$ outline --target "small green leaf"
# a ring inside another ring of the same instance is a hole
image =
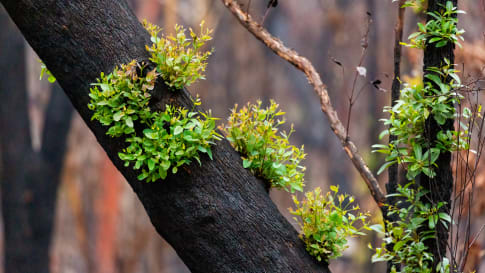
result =
[[[146,137],[150,139],[156,139],[158,138],[158,134],[154,130],[148,129],[144,129],[143,132]]]
[[[213,160],[213,157],[212,152],[210,148],[207,148],[207,153],[210,159]]]
[[[148,159],[147,162],[148,167],[150,171],[154,170],[155,166],[155,161],[151,160],[153,159]]]
[[[125,120],[126,125],[131,128],[133,128],[133,121],[131,117],[127,117]]]
[[[161,179],[165,179],[167,175],[167,171],[162,169],[163,168],[159,167],[159,175]]]
[[[387,161],[389,162],[384,163],[379,169],[377,173],[377,175],[381,174],[382,172],[390,166],[394,164],[396,162],[392,161]]]
[[[444,38],[439,37],[435,37],[431,39],[430,38],[429,43],[433,43],[441,40]]]
[[[374,231],[379,234],[384,234],[384,227],[380,224],[374,224],[376,225],[372,225],[368,227],[369,229]]]
[[[137,177],[138,179],[139,180],[143,180],[147,178],[148,177],[148,173],[145,173],[145,172],[141,174]]]
[[[430,215],[432,216],[429,216],[428,221],[428,225],[429,229],[434,229],[436,224],[434,215]]]
[[[207,149],[203,146],[198,146],[198,150],[204,153],[207,153]]]
[[[438,48],[446,46],[448,42],[447,40],[440,40],[442,41],[438,42],[435,46]]]
[[[56,82],[56,78],[49,72],[51,71],[48,71],[49,77],[48,76],[48,81],[51,83],[55,83]]]
[[[451,223],[451,219],[450,215],[446,213],[441,212],[438,214],[440,219],[445,221],[449,223]]]
[[[135,164],[134,169],[136,170],[140,169],[141,165],[142,167],[143,161],[139,160],[137,160]]]
[[[249,168],[251,165],[251,161],[247,159],[244,159],[243,162],[243,167],[245,168]]]
[[[113,120],[115,121],[119,121],[121,118],[122,116],[123,118],[124,114],[122,111],[120,111],[116,112],[113,116]]]
[[[162,161],[161,164],[162,169],[166,171],[169,169],[171,164],[170,161]]]
[[[174,131],[174,135],[178,135],[183,132],[183,128],[180,126],[176,126],[178,127],[175,127]]]

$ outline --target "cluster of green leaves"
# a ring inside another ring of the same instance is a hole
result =
[[[426,24],[418,23],[418,31],[412,34],[407,38],[410,40],[410,44],[402,43],[405,45],[414,48],[424,49],[427,44],[435,44],[435,47],[441,47],[445,46],[449,43],[456,44],[461,47],[459,40],[463,40],[462,34],[466,31],[457,28],[458,19],[456,15],[465,12],[455,7],[451,1],[448,1],[444,7],[439,11],[433,12],[427,12],[427,15],[433,19],[428,20]]]
[[[56,82],[56,79],[50,71],[49,71],[47,67],[42,60],[39,60],[40,66],[41,64],[41,69],[39,81],[40,79],[41,81],[45,74],[46,75],[48,76],[48,80],[51,84],[52,83]]]
[[[209,113],[205,114],[187,110],[183,108],[166,105],[165,111],[161,112],[152,111],[149,106],[150,95],[149,91],[153,89],[159,75],[156,69],[147,72],[144,77],[146,65],[133,62],[114,69],[108,76],[103,73],[90,90],[91,103],[87,106],[94,111],[92,119],[97,120],[104,126],[109,126],[107,134],[113,137],[124,137],[128,146],[118,155],[125,163],[125,167],[134,162],[134,169],[141,169],[140,180],[153,181],[166,178],[169,169],[175,174],[181,165],[190,163],[192,159],[200,161],[198,152],[205,153],[212,158],[210,145],[221,137],[215,131],[215,120]],[[135,122],[139,123],[141,128],[136,129]],[[201,103],[198,99],[194,107]]]
[[[144,26],[151,35],[152,47],[145,47],[151,54],[150,61],[154,62],[157,66],[157,71],[162,77],[167,85],[173,89],[180,89],[191,84],[199,79],[205,79],[204,74],[206,67],[208,58],[213,52],[200,50],[211,38],[212,29],[204,28],[204,22],[200,23],[201,30],[198,35],[189,27],[189,38],[186,34],[186,30],[183,26],[175,25],[175,36],[170,35],[168,36],[163,35],[159,38],[158,33],[162,30],[157,26],[144,21]]]
[[[444,203],[432,204],[424,197],[427,193],[424,189],[414,186],[414,180],[421,172],[430,177],[435,177],[436,162],[441,153],[469,149],[468,119],[472,116],[470,109],[464,107],[462,115],[455,108],[464,97],[457,91],[463,87],[453,64],[444,58],[442,67],[430,67],[424,76],[424,84],[409,85],[405,84],[400,96],[394,107],[387,107],[383,110],[390,113],[389,119],[382,119],[389,128],[383,132],[380,137],[389,134],[397,138],[387,145],[373,145],[374,151],[386,154],[386,162],[377,173],[394,164],[403,164],[407,171],[407,179],[413,181],[404,186],[399,185],[396,193],[387,196],[396,198],[397,204],[388,205],[388,216],[397,218],[397,221],[385,222],[385,233],[382,225],[376,225],[369,227],[385,236],[381,248],[377,248],[372,261],[392,261],[392,263],[401,265],[400,272],[410,273],[415,272],[425,273],[436,272],[447,273],[451,271],[448,258],[443,258],[436,269],[432,268],[435,261],[425,244],[425,240],[436,240],[436,225],[440,223],[447,227],[451,222],[451,216],[443,211]],[[449,0],[438,12],[427,13],[429,19],[426,25],[418,23],[419,31],[410,36],[411,43],[405,45],[421,49],[431,45],[437,48],[445,46],[450,43],[460,45],[464,31],[457,28],[457,14],[464,13],[453,6]],[[435,140],[431,141],[425,131],[426,123],[431,121],[440,126],[453,122],[459,116],[459,130],[442,130],[437,133]],[[410,0],[404,6],[410,6],[418,1]],[[390,272],[398,272],[395,266]]]
[[[301,166],[300,163],[305,157],[303,146],[299,148],[289,144],[289,137],[293,131],[293,127],[288,134],[283,131],[278,134],[278,126],[284,124],[284,119],[277,119],[286,113],[278,110],[278,105],[272,99],[270,106],[264,109],[261,107],[262,102],[258,100],[257,104],[249,104],[238,111],[236,105],[232,110],[227,124],[223,129],[227,138],[235,149],[242,154],[244,168],[248,168],[256,175],[268,181],[272,187],[279,188],[283,188],[292,192],[297,191],[303,191],[305,167]]]
[[[427,0],[408,0],[400,7],[404,8],[408,7],[413,8],[413,10],[417,13],[421,13],[426,7]],[[400,0],[394,0],[391,2],[397,2]]]
[[[462,96],[456,90],[462,86],[456,70],[450,65],[448,60],[445,60],[446,65],[441,68],[430,68],[425,77],[428,81],[424,85],[406,86],[401,91],[400,98],[393,107],[385,107],[384,111],[390,113],[390,118],[381,120],[390,128],[381,133],[380,138],[388,134],[395,136],[398,138],[387,145],[379,144],[373,145],[374,151],[386,154],[386,162],[379,170],[378,175],[388,167],[394,164],[407,164],[407,177],[410,181],[422,172],[431,178],[435,176],[436,161],[441,153],[448,151],[454,151],[468,149],[468,125],[462,122],[459,131],[449,130],[439,132],[435,143],[430,143],[424,135],[425,122],[431,115],[439,125],[443,125],[449,120],[453,120],[458,114],[453,104],[459,103]],[[464,108],[462,117],[469,117],[471,112],[468,108]]]
[[[253,173],[269,182],[272,187],[281,188],[291,192],[303,191],[305,167],[299,164],[306,156],[303,147],[299,148],[289,144],[289,137],[293,131],[293,127],[288,134],[284,131],[279,133],[278,127],[286,122],[282,119],[278,119],[286,113],[279,110],[277,105],[272,99],[268,108],[262,108],[261,100],[254,104],[248,104],[240,110],[235,106],[232,110],[227,124],[223,128],[227,138],[236,150],[242,154],[244,168],[250,169]],[[296,210],[290,209],[291,213],[298,216],[301,220],[299,224],[302,230],[300,237],[305,243],[307,251],[319,261],[327,261],[339,257],[347,247],[347,236],[365,235],[360,231],[367,227],[365,220],[368,214],[353,215],[360,208],[356,206],[350,207],[354,201],[353,197],[342,194],[338,195],[338,186],[332,186],[331,191],[323,196],[319,187],[305,194],[306,198],[301,202],[293,195],[293,200],[296,206]],[[362,223],[361,229],[353,226],[358,222]]]
[[[396,193],[387,196],[398,198],[398,202],[392,205],[388,205],[388,216],[397,215],[397,221],[385,223],[386,227],[385,233],[382,225],[374,225],[369,228],[384,236],[383,242],[381,247],[375,249],[375,253],[372,258],[373,262],[384,261],[391,261],[395,264],[401,264],[401,273],[429,273],[433,272],[432,267],[434,257],[427,251],[426,240],[435,240],[436,226],[440,221],[445,227],[451,223],[451,217],[444,212],[440,212],[440,208],[446,204],[440,203],[434,206],[421,201],[422,197],[427,193],[422,188],[414,189],[414,183],[409,183],[404,186],[399,185]],[[445,258],[440,262],[436,271],[441,273],[450,272],[448,260]],[[392,249],[386,249],[386,245],[392,245]],[[394,266],[390,272],[398,272]]]
[[[341,256],[343,251],[348,247],[347,240],[348,236],[366,235],[361,231],[368,229],[366,221],[368,214],[359,213],[355,215],[359,208],[358,206],[351,206],[355,199],[351,196],[342,194],[338,194],[339,186],[330,186],[331,191],[323,196],[319,187],[312,191],[306,193],[304,201],[300,201],[294,196],[292,197],[297,210],[290,209],[290,213],[299,217],[294,219],[298,222],[303,234],[299,235],[306,244],[306,250],[319,261],[327,261]],[[361,228],[354,227],[360,222]]]

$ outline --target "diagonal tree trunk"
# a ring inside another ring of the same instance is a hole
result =
[[[176,175],[155,183],[138,182],[136,172],[130,168],[124,168],[117,154],[124,146],[123,140],[110,138],[106,134],[106,128],[90,120],[92,113],[87,107],[89,100],[89,84],[95,81],[101,71],[110,72],[115,66],[132,60],[147,61],[148,55],[144,48],[149,42],[149,35],[142,27],[124,0],[0,0],[30,44],[54,74],[77,110],[88,125],[110,158],[128,181],[143,204],[155,228],[174,248],[192,272],[329,272],[326,264],[317,264],[306,252],[294,229],[279,212],[266,193],[263,183],[243,168],[238,154],[232,149],[227,141],[220,141],[214,148],[214,161],[203,158],[201,167],[194,163]],[[155,91],[154,102],[157,108],[169,101],[186,106],[191,105],[188,92],[170,93],[163,84],[158,84]]]

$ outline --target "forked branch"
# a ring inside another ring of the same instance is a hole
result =
[[[360,174],[366,183],[374,199],[380,208],[385,202],[385,196],[380,187],[377,180],[359,153],[357,148],[347,135],[346,130],[331,103],[327,89],[313,65],[307,58],[301,56],[295,51],[285,46],[282,41],[272,35],[262,26],[251,18],[251,16],[242,10],[239,4],[234,0],[222,0],[223,3],[246,29],[275,53],[282,58],[289,62],[306,75],[309,82],[320,99],[321,108],[329,120],[331,128],[334,133],[339,139],[345,151]]]

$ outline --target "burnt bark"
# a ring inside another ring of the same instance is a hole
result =
[[[401,43],[403,39],[403,34],[404,18],[405,8],[402,8],[405,2],[404,0],[400,0],[398,3],[398,12],[397,21],[395,27],[395,37],[393,57],[394,59],[394,77],[392,82],[391,93],[391,106],[393,107],[396,103],[396,101],[400,98],[401,80],[400,81],[401,73],[401,63],[402,47]],[[395,193],[397,189],[399,182],[398,174],[399,166],[397,164],[391,165],[388,170],[388,182],[386,188],[388,194]],[[389,143],[391,143],[396,140],[397,140],[397,136],[391,135],[389,137]],[[391,204],[397,203],[392,198],[388,198]],[[393,221],[397,219],[394,215],[391,219],[394,220]]]
[[[420,175],[419,182],[422,187],[429,192],[424,198],[425,201],[435,205],[442,202],[447,204],[441,208],[441,212],[450,213],[451,201],[451,197],[453,186],[453,180],[451,162],[451,152],[442,152],[437,160],[436,176],[431,178],[423,174]],[[454,45],[450,41],[446,46],[438,48],[433,44],[427,44],[424,53],[424,64],[423,71],[425,75],[431,72],[427,69],[431,67],[441,67],[445,65],[445,57],[453,64],[454,62]],[[434,268],[446,254],[449,230],[439,221],[436,227],[436,238],[426,240],[425,243],[434,258]],[[424,134],[429,143],[435,143],[439,131],[454,130],[454,119],[447,120],[445,124],[440,126],[431,115],[425,123],[425,127]],[[428,12],[434,12],[443,9],[448,0],[428,0]],[[456,8],[457,0],[451,1]],[[448,78],[445,82],[449,82],[452,78]],[[428,15],[427,20],[433,19]],[[430,80],[424,79],[425,82]]]
[[[32,149],[28,111],[28,99],[26,87],[25,48],[25,41],[3,10],[0,14],[0,78],[0,128],[2,128],[0,143],[2,171],[0,175],[1,185],[2,210],[4,222],[5,238],[5,272],[36,272],[45,273],[49,272],[49,250],[52,234],[54,221],[56,197],[66,146],[66,141],[71,121],[72,107],[58,85],[52,93],[44,123],[45,127],[41,150],[37,152]]]
[[[127,180],[144,206],[155,228],[174,248],[192,272],[329,272],[326,264],[317,264],[306,252],[295,230],[278,211],[266,192],[263,183],[242,167],[240,157],[225,140],[217,143],[213,149],[214,161],[204,156],[201,167],[196,163],[182,169],[175,175],[170,175],[163,181],[148,183],[136,180],[138,173],[129,167],[125,168],[116,154],[126,145],[123,140],[106,136],[106,128],[91,119],[92,112],[87,108],[90,83],[94,82],[101,72],[111,72],[115,66],[132,60],[147,61],[148,55],[144,47],[150,43],[148,35],[124,1],[114,0],[0,0],[27,40],[57,78],[69,98],[110,158]],[[162,82],[155,87],[154,106],[159,109],[166,103],[188,106],[192,104],[187,91],[170,92]]]
[[[400,99],[401,81],[401,65],[402,47],[404,20],[405,8],[402,8],[405,2],[404,0],[399,0],[398,5],[398,11],[396,23],[394,31],[395,35],[393,56],[394,74],[391,90],[391,107],[395,107],[396,101]],[[396,193],[399,183],[399,168],[398,164],[394,164],[388,168],[388,182],[386,186],[387,195]],[[383,217],[385,221],[394,222],[399,220],[398,214],[387,215],[387,208],[383,210]],[[392,261],[388,261],[387,266],[387,272],[392,272],[393,267],[399,271],[400,269],[400,264],[393,263]],[[387,204],[398,204],[398,198],[390,196],[392,197],[387,197]],[[396,135],[389,135],[389,144],[398,139]],[[386,247],[389,251],[394,247],[394,243],[389,243]]]
[[[26,175],[22,168],[32,153],[27,105],[27,99],[25,75],[24,41],[3,11],[0,15],[0,52],[2,56],[0,60],[0,71],[2,71],[0,81],[0,127],[2,131],[1,140],[2,171],[1,173],[2,209],[4,220],[5,242],[5,263],[6,269],[15,268],[14,264],[28,264],[22,253],[31,253],[31,248],[26,243],[15,246],[14,242],[21,242],[24,238],[29,237],[32,232],[29,225],[14,225],[25,223],[27,214],[25,208],[25,202],[29,195],[24,186]],[[9,132],[8,137],[5,132]]]

